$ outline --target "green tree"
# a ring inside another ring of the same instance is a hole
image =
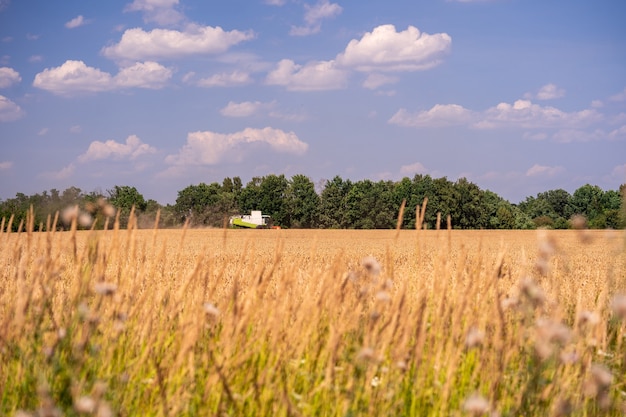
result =
[[[264,213],[270,215],[274,224],[286,227],[290,227],[288,210],[287,195],[287,191],[289,187],[289,183],[284,175],[277,175],[271,174],[263,177],[260,186],[260,203],[258,209]]]
[[[536,227],[545,227],[561,229],[568,227],[568,221],[574,212],[572,201],[572,196],[566,191],[562,189],[557,189],[539,193],[534,197],[527,197],[519,206],[527,215],[533,219]]]
[[[118,211],[119,217],[120,227],[124,228],[128,226],[128,222],[131,210],[134,206],[136,215],[144,212],[147,206],[147,202],[144,197],[135,187],[129,186],[120,186],[116,185],[113,189],[106,191],[109,195],[109,203],[115,207]]]
[[[318,213],[320,202],[320,198],[315,191],[315,185],[309,178],[304,175],[296,175],[291,178],[287,192],[288,210],[290,227],[301,228],[312,228],[317,226],[318,222]]]
[[[174,210],[181,222],[189,221],[191,226],[208,226],[219,227],[223,226],[224,218],[228,217],[233,212],[234,200],[231,193],[222,191],[222,186],[216,182],[210,184],[202,183],[195,185],[191,185],[178,192],[178,196],[174,206]]]
[[[241,190],[237,195],[237,201],[238,205],[243,213],[248,213],[252,210],[260,210],[261,200],[261,187],[262,177],[253,177]]]
[[[340,176],[336,176],[331,180],[326,182],[320,196],[320,200],[319,223],[321,227],[335,229],[340,228],[344,228],[348,226],[346,208],[346,198],[353,185],[350,180],[343,180]]]
[[[391,181],[380,181],[375,183],[367,179],[356,182],[350,189],[346,196],[345,202],[347,227],[359,229],[386,229],[394,227],[396,223],[397,213],[399,206],[395,207],[394,201],[393,184]]]
[[[611,190],[607,190],[603,195],[601,199],[602,215],[605,227],[616,229],[623,227],[620,218],[620,212],[622,204],[622,198],[619,191]]]
[[[486,212],[482,204],[482,199],[483,193],[477,185],[470,182],[465,178],[460,178],[453,185],[455,199],[451,215],[453,225],[465,229],[474,229],[485,228],[489,226],[488,217]]]
[[[572,204],[573,214],[577,214],[584,215],[588,220],[590,227],[602,228],[606,226],[606,220],[603,216],[602,200],[604,193],[600,187],[587,184],[575,190],[572,196]]]
[[[109,195],[109,202],[115,207],[123,213],[125,212],[129,212],[134,205],[136,211],[145,211],[147,206],[147,202],[144,197],[135,187],[127,186],[120,186],[116,185],[113,189],[107,191]]]

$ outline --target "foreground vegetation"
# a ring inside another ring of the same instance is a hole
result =
[[[206,230],[137,230],[132,215],[128,230],[76,231],[76,216],[69,232],[33,232],[35,225],[30,219],[19,233],[10,233],[9,223],[3,220],[0,237],[0,414],[19,416],[153,416],[241,415],[256,416],[389,416],[481,416],[622,416],[626,411],[626,246],[624,231],[518,231],[392,230],[388,231]]]
[[[98,200],[107,199],[121,214],[119,220],[123,228],[127,226],[130,210],[134,207],[139,228],[151,228],[156,212],[160,212],[160,228],[182,227],[184,223],[192,227],[223,227],[230,216],[257,210],[271,216],[275,224],[285,228],[359,229],[392,229],[396,227],[397,212],[403,200],[412,209],[428,197],[429,201],[423,217],[423,225],[431,229],[436,227],[438,215],[451,218],[452,227],[456,229],[531,229],[538,228],[567,229],[573,227],[570,220],[573,215],[585,215],[590,229],[626,228],[626,206],[622,202],[626,189],[626,184],[622,184],[618,190],[603,190],[599,187],[588,184],[581,186],[571,194],[562,189],[550,190],[527,198],[518,204],[512,204],[489,190],[483,190],[464,178],[451,182],[446,177],[434,179],[428,175],[416,175],[411,179],[405,177],[400,181],[345,180],[338,176],[316,185],[305,175],[295,175],[289,179],[282,175],[269,175],[254,178],[244,186],[240,178],[226,178],[220,183],[191,185],[178,192],[175,204],[163,206],[153,200],[146,200],[136,188],[129,186],[115,186],[112,190],[86,193],[75,187],[71,187],[62,192],[54,189],[29,196],[19,193],[15,197],[0,202],[0,218],[15,215],[14,232],[32,205],[34,213],[36,230],[44,229],[47,216],[76,204],[83,210],[98,216],[97,208]],[[401,222],[404,228],[415,228],[416,215],[407,209]],[[103,220],[95,227],[102,228]]]

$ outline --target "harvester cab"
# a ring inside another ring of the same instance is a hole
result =
[[[257,229],[262,228],[272,228],[272,223],[270,215],[263,215],[261,211],[251,211],[251,215],[243,215],[231,216],[229,224],[234,227],[245,228]]]

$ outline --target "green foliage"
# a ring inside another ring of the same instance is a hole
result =
[[[320,198],[315,191],[315,186],[309,178],[303,175],[294,175],[290,181],[286,196],[287,198],[288,214],[289,218],[288,222],[290,227],[297,228],[312,228],[316,226],[318,222],[320,201]]]
[[[326,182],[320,193],[316,192],[314,183],[305,175],[294,175],[290,180],[283,175],[272,175],[253,177],[244,187],[240,177],[226,178],[220,183],[190,185],[179,191],[175,205],[162,206],[154,200],[146,200],[134,186],[116,186],[108,192],[109,202],[118,209],[121,228],[126,226],[130,211],[133,206],[138,216],[137,226],[141,228],[154,227],[154,220],[159,212],[159,227],[179,227],[188,221],[191,227],[224,227],[229,217],[238,214],[247,214],[253,210],[259,210],[272,217],[274,224],[289,228],[331,228],[386,229],[395,227],[400,205],[406,201],[401,227],[414,228],[416,224],[416,210],[427,200],[422,226],[426,228],[446,227],[449,215],[453,229],[530,229],[541,227],[556,229],[570,229],[572,215],[584,215],[590,228],[626,228],[626,210],[624,206],[624,184],[618,190],[603,190],[598,187],[587,184],[579,188],[571,195],[563,189],[549,190],[527,198],[516,206],[489,190],[483,190],[465,178],[452,182],[445,177],[434,179],[428,175],[416,175],[411,179],[406,177],[397,182],[361,180],[355,182],[337,176]],[[54,219],[55,213],[76,205],[95,216],[95,228],[102,228],[106,219],[100,211],[103,194],[96,191],[86,194],[76,187],[70,187],[61,193],[55,189],[30,196],[18,192],[15,197],[0,202],[0,218],[8,219],[13,214],[11,228],[14,232],[26,219],[26,214],[33,206],[35,230],[45,230],[49,218]],[[58,221],[57,228],[70,227]]]
[[[352,182],[349,180],[344,180],[339,176],[335,176],[332,180],[327,181],[320,197],[320,217],[319,221],[320,227],[333,229],[346,228],[349,224],[346,215],[346,200],[348,193],[352,187]]]

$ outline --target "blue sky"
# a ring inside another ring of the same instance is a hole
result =
[[[0,0],[0,199],[74,185],[86,192],[127,184],[163,204],[176,202],[177,192],[190,184],[221,182],[224,177],[240,176],[245,183],[255,176],[305,174],[318,184],[337,175],[346,179],[399,180],[419,173],[454,180],[463,177],[516,203],[539,192],[560,188],[570,192],[587,183],[614,190],[626,180],[626,4],[620,0],[390,0],[384,1],[280,0],[139,0],[87,2],[83,1]]]

